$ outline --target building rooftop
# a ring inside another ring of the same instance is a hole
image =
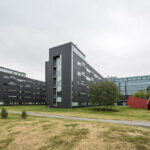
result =
[[[13,70],[7,68],[1,67],[0,68],[0,72],[10,73],[9,74],[20,76],[25,77],[26,77],[26,73]]]
[[[70,44],[76,48],[85,58],[87,56],[77,47],[78,46],[73,43],[74,42],[69,42],[67,43],[66,43],[59,45],[49,48],[49,50],[54,48],[59,47],[65,45]]]
[[[78,46],[73,43],[74,42],[69,42],[77,49],[78,49],[79,52],[82,53],[82,56],[83,54],[85,58],[87,56],[77,47]]]

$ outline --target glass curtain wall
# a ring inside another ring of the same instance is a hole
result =
[[[61,104],[62,100],[61,93],[62,95],[62,57],[60,54],[60,56],[56,58],[56,106],[59,106]]]

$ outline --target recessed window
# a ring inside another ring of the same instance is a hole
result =
[[[76,73],[78,74],[76,75],[81,76],[81,73],[79,72]]]
[[[3,76],[3,78],[8,79],[10,78],[7,76]]]
[[[77,65],[80,66],[81,66],[81,64],[78,60]]]
[[[91,72],[87,67],[86,70],[88,73],[92,73]]]
[[[72,102],[72,106],[79,106],[79,103],[77,102]]]

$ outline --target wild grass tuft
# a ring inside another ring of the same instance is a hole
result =
[[[66,149],[70,150],[71,149],[79,142],[84,138],[86,138],[86,136],[88,133],[88,129],[82,128],[84,129],[80,129],[75,128],[71,129],[64,131],[59,135],[53,136],[50,140],[51,144],[51,148],[53,149],[57,149],[61,147],[62,149],[63,150],[68,150]]]
[[[6,139],[0,141],[0,150],[2,150],[6,149],[9,144],[13,142],[14,139],[10,138]]]

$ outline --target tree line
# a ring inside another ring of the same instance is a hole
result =
[[[150,97],[150,91],[146,91],[143,90],[139,91],[133,94],[134,98],[135,97],[146,99],[149,99]]]

